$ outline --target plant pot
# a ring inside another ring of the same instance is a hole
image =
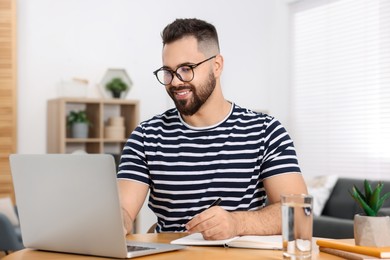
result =
[[[377,247],[390,246],[390,216],[364,216],[357,214],[354,218],[354,232],[355,244],[361,246],[370,246]]]
[[[114,98],[121,98],[121,95],[122,91],[111,91],[113,99]]]
[[[71,130],[72,138],[88,138],[88,134],[89,126],[87,123],[74,123],[72,126]]]

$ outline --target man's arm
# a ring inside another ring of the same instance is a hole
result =
[[[149,187],[145,184],[138,182],[130,180],[118,180],[119,195],[120,199],[125,230],[126,234],[132,233],[133,227],[133,223],[141,208],[147,195]]]
[[[297,173],[288,173],[271,177],[264,180],[264,185],[270,205],[260,210],[254,211],[245,211],[228,212],[220,207],[213,207],[201,213],[188,222],[186,226],[187,230],[192,233],[199,232],[207,239],[213,240],[230,238],[239,235],[272,235],[281,233],[281,215],[280,194],[307,194],[307,190],[306,185],[301,174]]]

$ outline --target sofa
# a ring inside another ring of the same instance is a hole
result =
[[[324,204],[323,208],[319,216],[314,215],[313,222],[313,237],[336,238],[354,238],[353,225],[354,214],[363,213],[363,211],[348,192],[355,184],[362,192],[364,184],[362,179],[344,178],[339,177],[330,191],[329,197]],[[381,215],[390,215],[390,199],[384,202],[384,204],[379,213]],[[384,187],[382,191],[382,197],[386,192],[390,192],[390,181],[381,181],[384,183]],[[379,181],[369,181],[373,188]],[[309,194],[310,192],[310,186],[309,188]]]

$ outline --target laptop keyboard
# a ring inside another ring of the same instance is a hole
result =
[[[154,249],[154,248],[149,247],[135,246],[131,245],[127,245],[128,252],[140,251]]]

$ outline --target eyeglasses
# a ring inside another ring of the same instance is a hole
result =
[[[196,64],[185,64],[180,66],[174,71],[170,69],[163,67],[162,67],[152,73],[156,76],[156,77],[159,82],[164,85],[170,85],[173,80],[175,74],[180,81],[184,82],[188,82],[192,81],[194,77],[194,73],[193,69],[202,64],[216,57],[216,55],[213,56]]]

